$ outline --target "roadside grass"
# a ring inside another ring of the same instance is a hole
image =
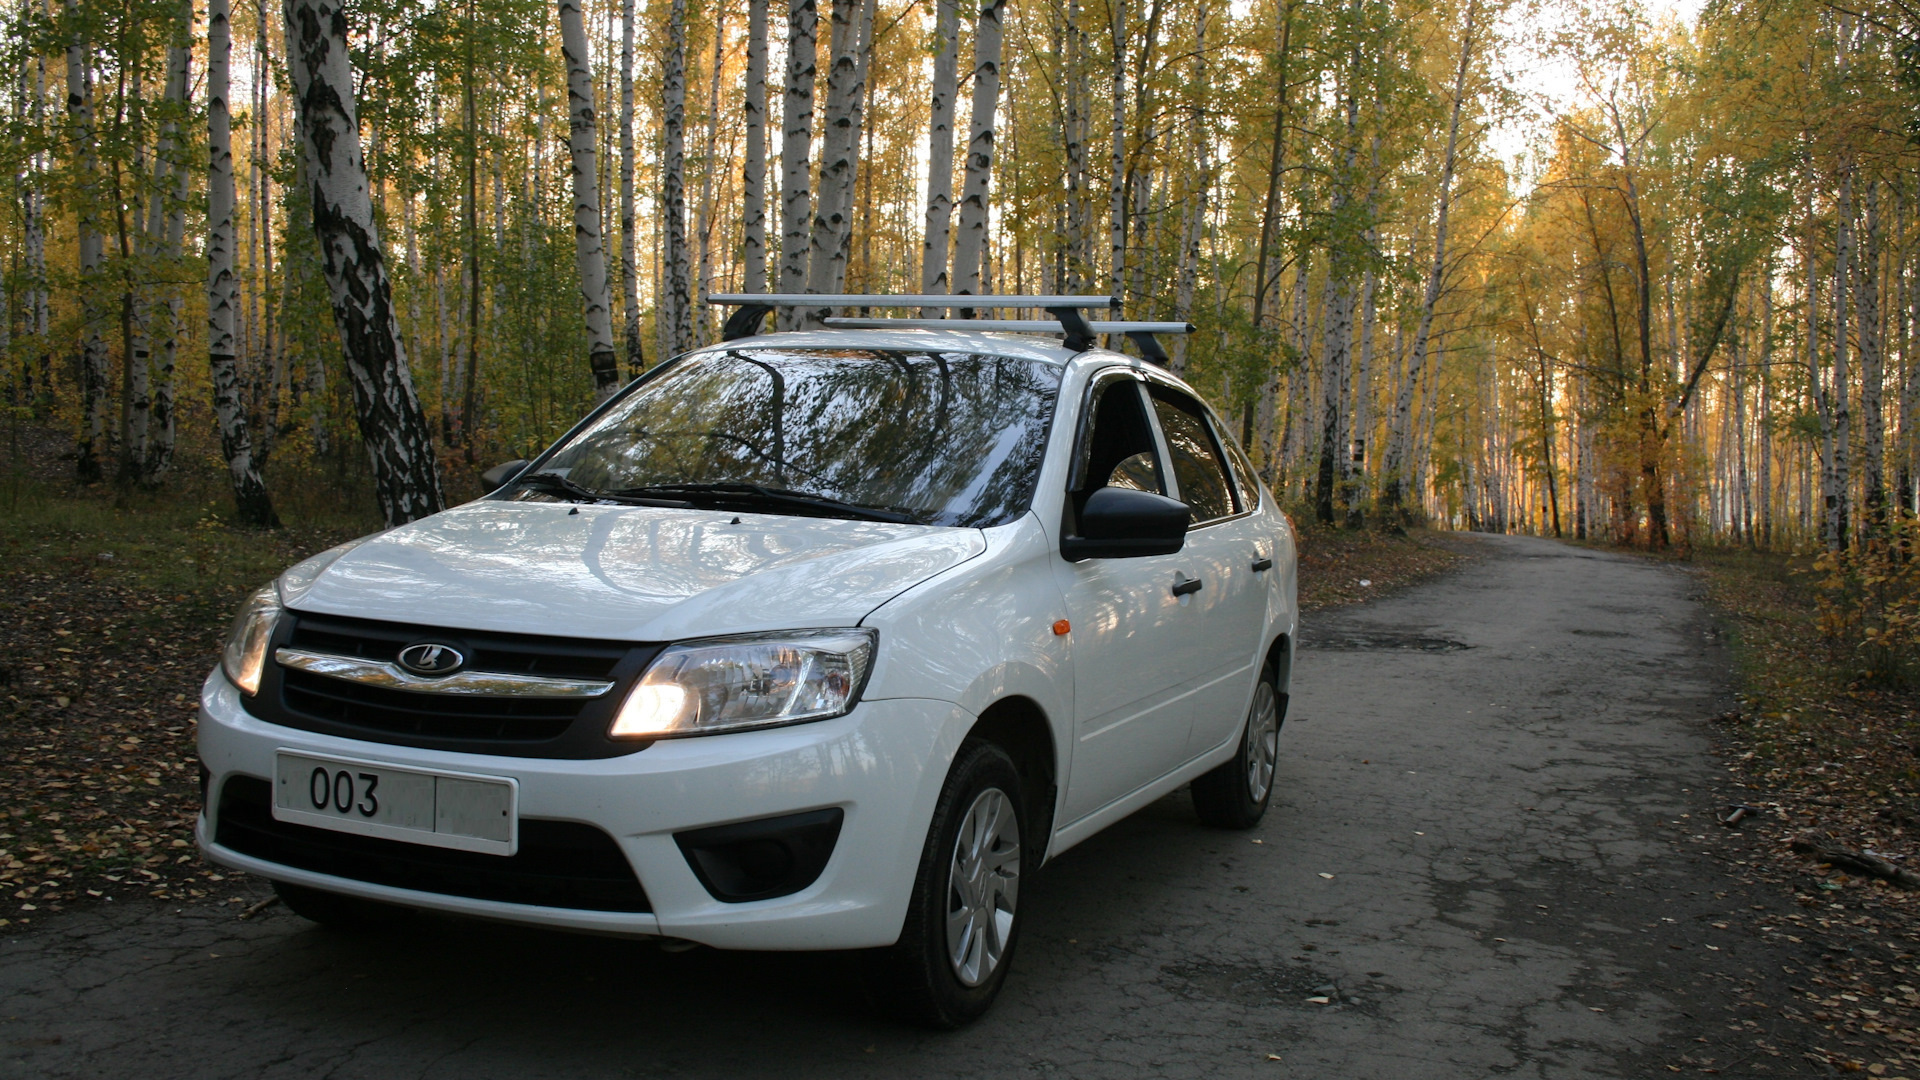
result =
[[[1456,567],[1472,558],[1455,534],[1419,528],[1398,531],[1369,528],[1356,530],[1336,529],[1314,521],[1310,511],[1291,515],[1295,523],[1298,570],[1298,600],[1301,611],[1310,612],[1375,599]]]
[[[237,903],[230,876],[198,860],[190,841],[199,798],[193,737],[198,685],[213,665],[230,613],[246,592],[306,555],[368,530],[369,522],[347,512],[266,533],[235,528],[204,485],[187,478],[166,494],[87,489],[15,479],[0,518],[0,932],[29,925],[38,915],[78,903],[147,897],[170,901],[209,900]]]
[[[1873,853],[1911,870],[1920,870],[1920,691],[1871,686],[1859,676],[1864,665],[1850,644],[1823,638],[1819,615],[1819,580],[1812,557],[1703,548],[1691,556],[1729,640],[1741,708],[1717,719],[1713,727],[1743,793],[1761,812],[1747,828],[1769,842],[1749,871],[1792,894],[1802,910],[1780,931],[1825,940],[1820,966],[1803,970],[1794,1002],[1781,1005],[1781,1015],[1811,1026],[1818,1059],[1842,1071],[1861,1071],[1863,1060],[1882,1055],[1887,1063],[1865,1068],[1879,1076],[1920,1076],[1920,896],[1880,880],[1851,874],[1793,852],[1791,842],[1807,834],[1826,834],[1848,849]]]

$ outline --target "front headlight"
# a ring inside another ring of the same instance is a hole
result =
[[[871,666],[877,636],[872,629],[853,628],[714,638],[673,645],[661,653],[631,690],[609,732],[615,738],[654,738],[717,733],[827,719],[848,713],[856,703]]]
[[[243,604],[232,622],[224,650],[222,666],[228,679],[246,695],[251,696],[258,692],[265,661],[268,644],[281,609],[276,584],[270,583],[251,594]]]

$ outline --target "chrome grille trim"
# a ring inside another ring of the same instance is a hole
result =
[[[275,661],[282,666],[330,678],[384,688],[430,694],[538,698],[586,699],[603,696],[615,686],[613,681],[568,679],[478,671],[462,671],[446,676],[430,678],[418,677],[393,663],[282,647],[275,650]]]

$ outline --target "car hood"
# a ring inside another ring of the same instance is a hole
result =
[[[280,581],[282,603],[295,610],[441,627],[633,641],[650,641],[789,628],[854,625],[894,595],[985,551],[979,530],[850,520],[663,508],[485,500],[468,504],[374,536],[290,570]]]

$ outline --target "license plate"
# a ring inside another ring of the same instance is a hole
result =
[[[517,851],[517,782],[510,778],[428,771],[382,763],[281,751],[276,754],[274,819],[360,835],[507,856]]]

